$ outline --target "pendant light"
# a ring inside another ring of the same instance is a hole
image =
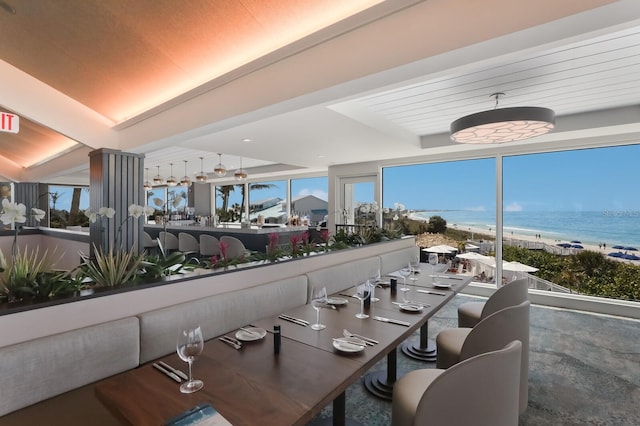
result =
[[[242,157],[240,157],[240,168],[235,171],[234,176],[237,181],[244,181],[247,177],[248,176],[246,171],[242,168]]]
[[[185,174],[181,180],[180,183],[181,186],[185,187],[189,187],[191,184],[191,180],[187,174],[187,160],[183,160],[185,164]]]
[[[219,158],[219,162],[214,168],[214,174],[218,177],[223,177],[226,175],[227,171],[226,167],[222,164],[221,159],[221,155],[222,154],[218,153]]]
[[[451,138],[454,142],[477,144],[493,144],[518,141],[528,139],[548,133],[555,127],[555,113],[551,109],[539,107],[529,107],[497,108],[499,97],[505,94],[501,92],[491,94],[490,96],[495,98],[495,105],[494,109],[465,116],[454,121],[451,125]]]
[[[175,187],[178,183],[176,179],[173,175],[173,170],[172,172],[173,164],[174,163],[170,163],[170,176],[166,181],[167,186],[171,187]]]
[[[150,182],[148,178],[148,168],[145,168],[146,176],[145,181],[143,185],[144,190],[147,191],[151,189],[152,189],[152,185]]]
[[[204,172],[203,169],[203,157],[199,157],[201,161],[201,170],[199,174],[195,177],[197,183],[204,183],[207,181],[208,177]]]
[[[160,176],[159,170],[160,166],[156,166],[157,168],[157,174],[153,179],[153,184],[156,185],[161,185],[164,183],[164,179]]]

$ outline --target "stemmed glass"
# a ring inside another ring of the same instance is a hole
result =
[[[420,268],[420,259],[418,256],[414,256],[410,261],[409,265],[412,271],[411,280],[412,281],[418,281],[418,279],[416,276],[417,273]]]
[[[361,303],[360,312],[355,315],[355,317],[361,319],[365,319],[370,316],[364,313],[364,302],[366,298],[370,296],[369,289],[369,285],[368,281],[356,287],[356,292],[354,296],[359,299]]]
[[[321,330],[327,327],[323,324],[321,324],[319,319],[320,311],[327,303],[327,295],[326,286],[321,288],[316,288],[312,289],[312,297],[311,302],[312,306],[316,311],[316,323],[311,325],[311,329],[316,330]]]
[[[203,351],[204,341],[200,326],[193,328],[187,328],[180,330],[177,341],[176,347],[178,356],[189,365],[189,378],[188,382],[184,383],[180,386],[180,391],[183,393],[192,393],[200,390],[203,386],[203,381],[199,380],[194,380],[192,374],[192,364],[196,357]]]
[[[370,284],[371,299],[371,302],[376,302],[380,300],[379,298],[375,297],[375,289],[381,278],[380,269],[376,269],[376,270],[372,275],[369,280]]]
[[[403,287],[398,290],[405,292],[410,290],[411,289],[407,287],[407,279],[411,274],[412,269],[411,268],[410,264],[407,264],[407,265],[400,269],[399,272],[400,274],[403,278],[403,283],[404,287]]]

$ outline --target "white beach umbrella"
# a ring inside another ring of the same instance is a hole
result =
[[[458,250],[457,249],[448,245],[437,245],[422,250],[424,251],[432,253],[450,253]]]
[[[525,264],[523,264],[517,261],[513,261],[511,262],[504,262],[503,265],[503,270],[513,271],[518,272],[535,272],[539,269]]]
[[[465,253],[462,253],[457,255],[456,257],[463,259],[472,260],[487,260],[491,259],[490,257],[474,252],[469,252]]]

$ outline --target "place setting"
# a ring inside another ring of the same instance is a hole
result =
[[[332,344],[335,350],[339,352],[350,354],[362,352],[368,346],[374,346],[379,343],[378,341],[367,337],[352,333],[348,329],[343,329],[343,335],[332,339]]]

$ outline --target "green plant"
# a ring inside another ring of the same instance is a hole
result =
[[[126,283],[133,283],[137,277],[137,273],[141,268],[143,256],[136,253],[133,246],[129,251],[115,251],[111,250],[105,253],[94,246],[95,259],[91,259],[83,256],[83,262],[79,267],[82,274],[93,282],[95,287],[116,287]]]
[[[162,253],[161,255],[145,255],[141,262],[141,266],[140,277],[146,281],[150,280],[154,280],[171,274],[176,273],[184,267],[184,263],[186,259],[184,254],[180,252],[174,252],[166,256]]]
[[[50,270],[53,263],[47,249],[41,257],[38,246],[34,251],[26,247],[23,251],[16,247],[15,253],[12,257],[12,265],[8,264],[2,252],[0,250],[0,296],[10,302],[17,301],[27,297],[40,295],[37,289],[37,282],[41,275]]]

